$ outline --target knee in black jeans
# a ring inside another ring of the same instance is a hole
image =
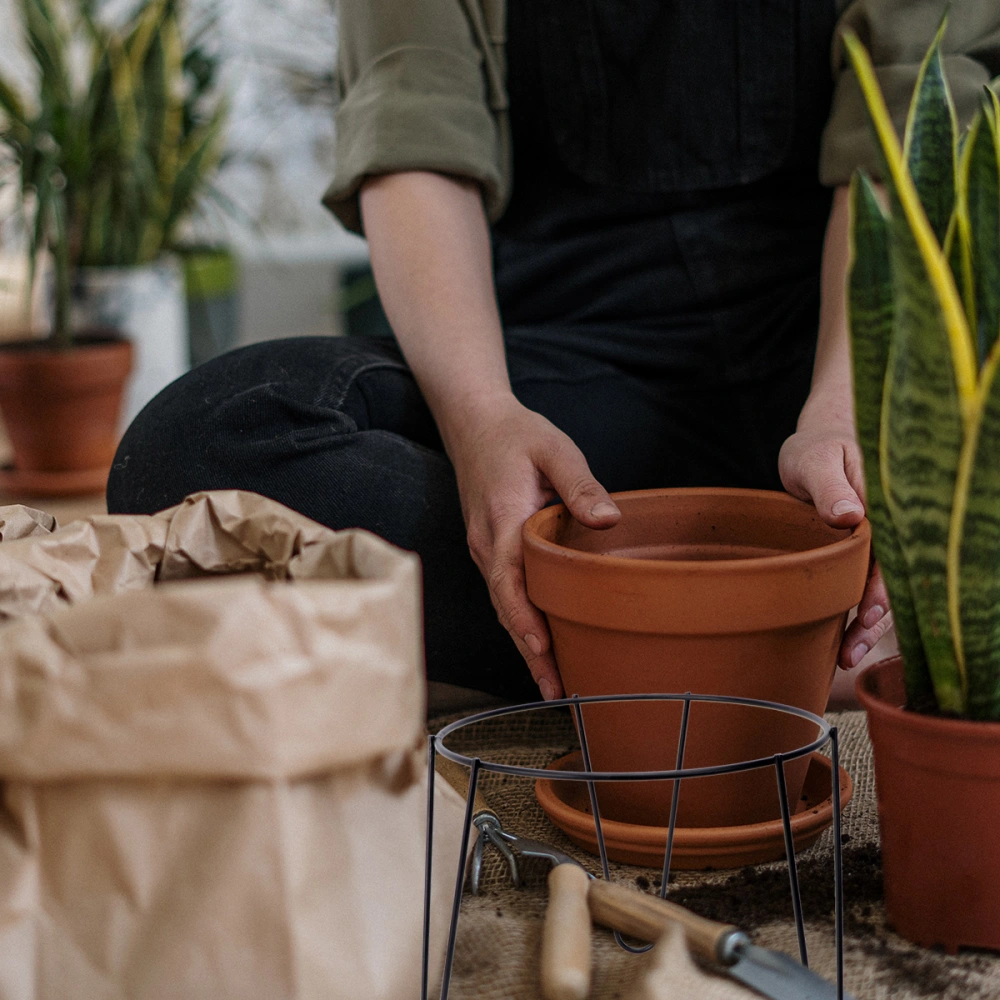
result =
[[[108,506],[111,513],[152,513],[170,506],[197,490],[239,488],[264,494],[332,528],[363,527],[421,556],[424,573],[425,641],[429,678],[476,688],[516,700],[529,700],[538,694],[510,638],[496,620],[485,584],[469,556],[453,468],[440,446],[433,420],[413,379],[393,344],[334,338],[306,338],[255,345],[222,356],[199,367],[165,389],[135,420],[120,445],[108,483]]]

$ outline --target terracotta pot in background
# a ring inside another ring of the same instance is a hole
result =
[[[556,656],[567,694],[680,693],[717,694],[771,700],[823,714],[847,613],[861,599],[868,568],[870,531],[866,521],[852,531],[827,527],[811,506],[782,493],[734,489],[692,488],[639,491],[614,495],[623,515],[618,525],[604,532],[584,528],[560,505],[541,510],[524,525],[525,562],[529,597],[547,614]],[[684,766],[710,766],[767,756],[794,749],[816,738],[816,726],[773,711],[697,703],[692,708]],[[584,712],[593,765],[598,770],[661,770],[674,768],[681,708],[678,702],[589,706]],[[711,827],[766,822],[780,814],[775,772],[771,768],[683,782],[678,822],[683,827]],[[625,822],[664,827],[668,821],[671,786],[666,781],[599,786],[602,815]],[[790,801],[796,804],[809,762],[804,758],[786,767]]]
[[[15,341],[0,344],[0,409],[14,453],[14,467],[0,474],[3,487],[14,492],[43,495],[95,492],[102,490],[120,437],[119,424],[124,385],[132,366],[132,347],[129,341],[108,332],[94,331],[76,336],[72,349],[54,350],[43,340]]]
[[[1000,949],[1000,851],[996,848],[1000,820],[1000,724],[933,716],[907,711],[901,658],[895,657],[871,666],[858,680],[857,697],[866,711],[873,753],[881,839],[886,913],[889,921],[901,935],[923,946],[941,945],[952,954],[961,946]]]

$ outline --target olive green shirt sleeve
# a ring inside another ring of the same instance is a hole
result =
[[[820,180],[831,187],[848,183],[855,168],[860,166],[877,179],[883,171],[857,78],[847,64],[839,30],[846,27],[852,29],[872,55],[876,73],[899,134],[903,134],[907,112],[922,60],[938,28],[944,7],[942,0],[855,0],[844,5],[832,51],[833,67],[836,80],[831,112],[823,136],[820,160]],[[1000,74],[1000,0],[953,0],[942,48],[945,70],[961,126],[968,124],[980,104],[984,86]]]
[[[323,202],[349,230],[362,231],[357,192],[366,176],[409,170],[427,170],[469,178],[480,182],[488,215],[494,221],[508,202],[510,185],[510,143],[502,60],[504,19],[502,5],[469,0],[339,0],[339,73],[340,99],[336,113],[335,175]]]

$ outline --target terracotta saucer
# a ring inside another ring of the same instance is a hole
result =
[[[0,492],[25,497],[73,496],[102,493],[105,491],[109,469],[105,467],[94,469],[63,471],[41,471],[19,470],[11,466],[2,466],[0,470]]]
[[[676,828],[671,863],[673,870],[709,870],[736,867],[781,859],[786,855],[781,817],[769,822],[727,827],[703,828]],[[536,798],[550,819],[578,846],[592,854],[599,853],[586,783],[574,781],[557,781],[540,778],[535,783]],[[810,759],[801,798],[791,819],[791,824],[796,853],[813,844],[833,820],[832,783],[832,763],[820,753],[814,753]],[[620,862],[658,868],[662,866],[668,828],[633,824],[601,818],[608,858]],[[580,753],[576,751],[553,762],[549,769],[578,771],[584,769]],[[840,772],[842,809],[850,800],[854,784],[842,766]]]

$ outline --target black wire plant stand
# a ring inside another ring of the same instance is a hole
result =
[[[685,779],[724,775],[766,767],[775,769],[800,963],[809,967],[804,921],[785,776],[785,764],[813,753],[829,745],[832,764],[832,826],[834,860],[836,987],[838,1000],[844,998],[844,917],[840,763],[838,730],[821,717],[802,709],[772,701],[685,692],[681,694],[636,694],[589,696],[526,703],[480,712],[451,723],[429,738],[421,1000],[429,1000],[429,951],[433,849],[435,765],[438,754],[470,770],[467,799],[439,1000],[448,1000],[466,871],[475,800],[481,771],[525,778],[587,782],[604,880],[610,880],[610,869],[595,785],[600,782],[673,780],[673,785],[659,896],[667,898],[680,789]],[[681,702],[682,708],[675,768],[661,771],[595,772],[592,768],[582,708],[588,704],[639,702]],[[817,738],[793,750],[755,759],[708,767],[684,768],[684,756],[692,703],[711,703],[760,709],[795,716],[817,726]],[[456,731],[494,718],[562,707],[572,709],[585,770],[573,771],[511,765],[460,754],[445,746],[444,741]],[[653,946],[630,946],[617,931],[613,932],[619,947],[638,954]]]

